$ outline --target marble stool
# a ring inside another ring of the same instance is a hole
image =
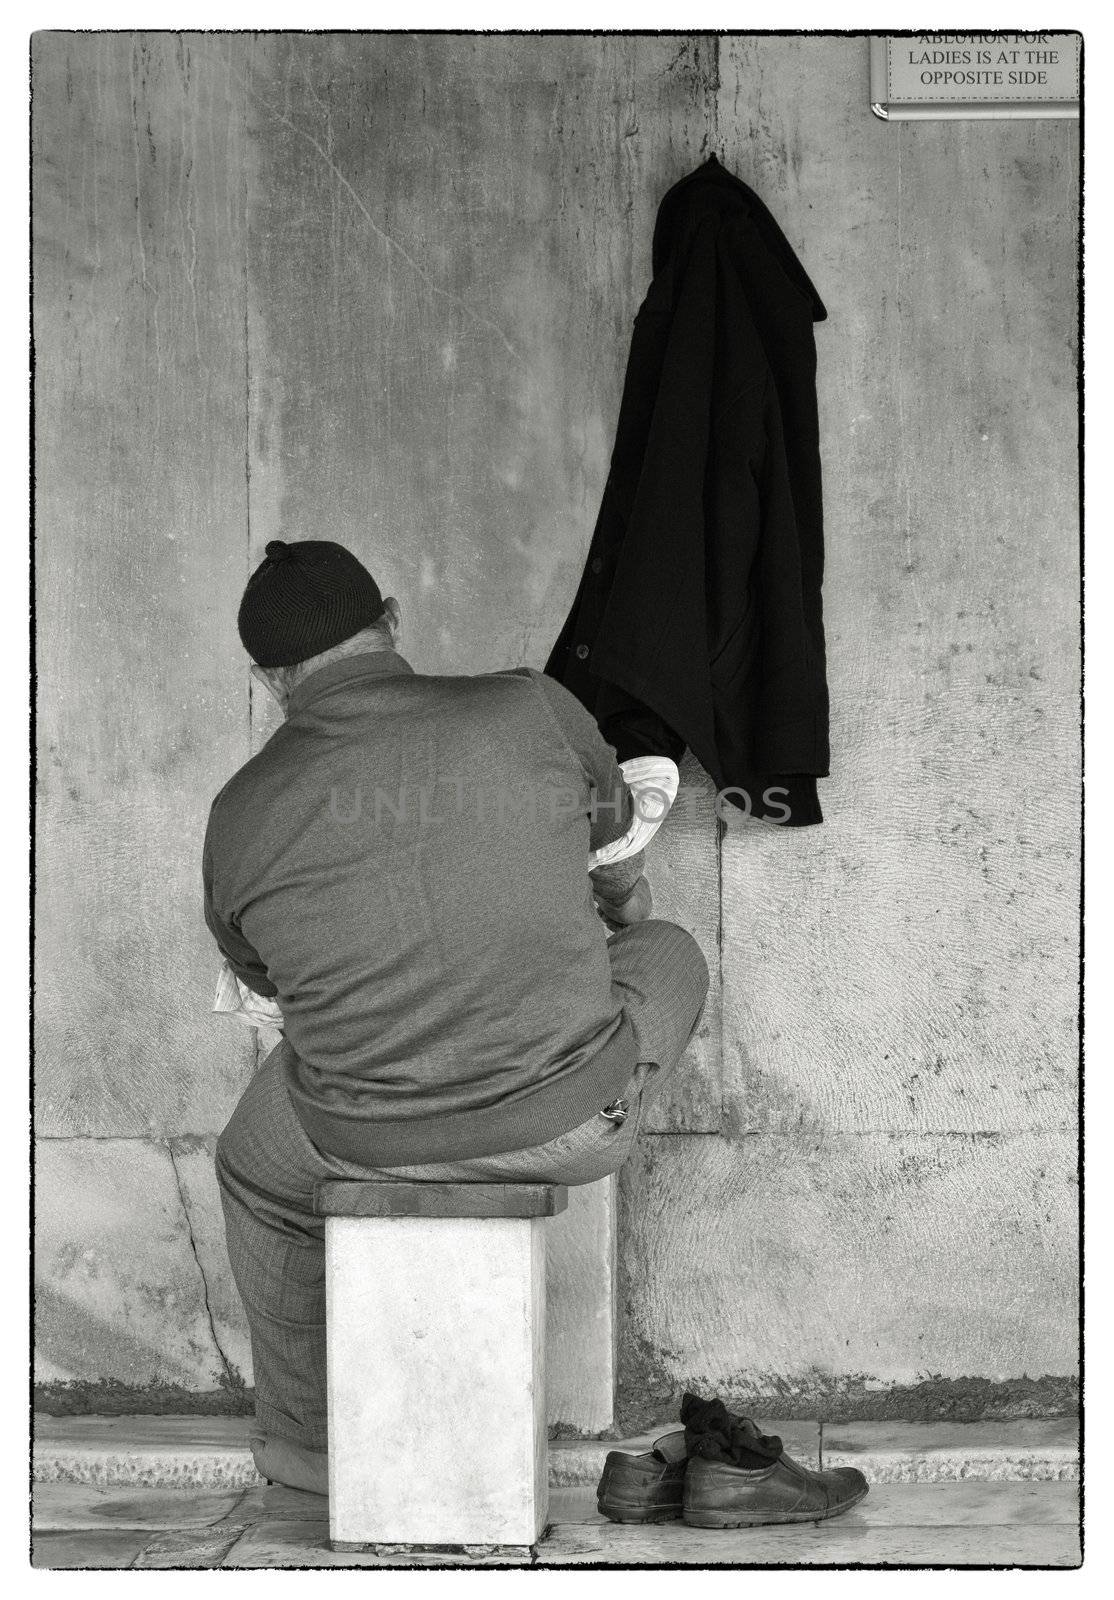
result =
[[[547,1437],[544,1372],[545,1300],[545,1219],[566,1209],[567,1189],[539,1184],[384,1181],[323,1181],[315,1191],[315,1211],[326,1218],[326,1284],[330,1539],[334,1550],[376,1546],[531,1546],[545,1527],[548,1505]]]

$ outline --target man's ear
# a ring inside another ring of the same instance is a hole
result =
[[[279,705],[281,709],[285,710],[288,698],[288,694],[280,670],[266,668],[252,662],[250,669],[252,676],[266,688]]]
[[[383,599],[384,613],[388,618],[391,631],[392,643],[397,645],[401,634],[401,608],[396,598],[390,596]]]

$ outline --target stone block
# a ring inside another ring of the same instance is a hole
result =
[[[545,1225],[541,1218],[329,1218],[326,1223],[328,1334],[330,1536],[335,1547],[371,1544],[531,1546],[545,1525],[548,1487],[544,1389],[545,1287]]]
[[[98,1485],[111,1488],[127,1486],[195,1491],[260,1486],[262,1481],[254,1465],[249,1443],[252,1424],[247,1419],[207,1415],[71,1415],[55,1417],[36,1412],[34,1420],[33,1472],[36,1482]]]
[[[224,1219],[214,1165],[216,1137],[212,1136],[179,1136],[168,1141],[199,1267],[205,1279],[208,1307],[215,1337],[227,1365],[231,1382],[249,1385],[253,1382],[251,1347],[246,1316],[232,1277],[227,1250]]]
[[[247,665],[234,628],[247,551],[248,490],[244,464],[245,365],[244,178],[247,138],[239,87],[232,73],[200,74],[167,38],[104,39],[104,51],[59,32],[42,32],[34,44],[36,437],[38,452],[36,569],[39,631],[36,929],[36,1104],[38,1134],[152,1135],[220,1129],[247,1077],[248,1037],[208,1014],[219,958],[201,917],[201,847],[210,801],[248,754]],[[136,115],[146,128],[144,156],[136,166]],[[186,129],[205,130],[206,159]],[[76,180],[84,187],[76,207],[67,200]]]
[[[613,1424],[616,1371],[615,1263],[616,1253],[616,1179],[609,1177],[598,1182],[569,1188],[567,1210],[546,1223],[546,1394],[548,1422],[584,1434],[604,1431]]]
[[[220,1351],[206,1303],[206,1283],[194,1242],[168,1145],[140,1139],[46,1139],[37,1143],[35,1228],[38,1349],[50,1378],[95,1382],[112,1380],[132,1387],[214,1389],[230,1384],[229,1368]]]
[[[918,1416],[916,1386],[953,1380],[953,1401],[966,1375],[1071,1374],[1076,1368],[1078,1336],[1074,1255],[1070,1245],[1076,1226],[1074,1139],[1067,1133],[996,1136],[757,1136],[744,1140],[662,1137],[642,1138],[622,1177],[621,1200],[624,1246],[620,1256],[620,1421],[636,1427],[653,1399],[649,1423],[671,1413],[684,1386],[715,1393],[749,1414],[824,1417],[895,1395],[890,1416]]]
[[[1031,1483],[1071,1482],[1079,1478],[1080,1425],[1078,1418],[1022,1419],[1005,1422],[921,1423],[904,1421],[831,1423],[822,1432],[823,1467],[856,1466],[874,1483],[900,1484],[915,1483],[947,1484],[980,1480],[995,1482],[1027,1480]],[[968,1504],[979,1504],[973,1495]]]
[[[895,645],[906,664],[899,683],[873,679],[846,686],[839,742],[855,773],[853,794],[835,796],[824,826],[793,834],[731,819],[723,841],[724,1129],[735,1136],[757,1131],[974,1132],[1063,1126],[1075,1118],[1077,1058],[1078,870],[1078,777],[1073,684],[1033,651],[1044,681],[1023,688],[1012,665],[1008,689],[987,696],[982,658],[973,652],[922,671],[914,646]],[[870,849],[862,849],[862,820],[871,816]]]

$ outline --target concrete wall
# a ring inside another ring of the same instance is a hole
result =
[[[37,1013],[39,1376],[55,1405],[242,1405],[251,1361],[223,1250],[211,1148],[255,1062],[249,1036],[208,1014],[215,964],[199,905],[199,847],[211,794],[274,727],[249,680],[233,624],[242,585],[269,537],[331,536],[353,546],[406,608],[406,649],[418,669],[471,671],[543,660],[575,589],[605,477],[632,320],[648,280],[651,225],[662,191],[714,147],[779,216],[830,310],[818,332],[834,758],[823,828],[789,833],[713,816],[709,783],[694,766],[652,863],[659,909],[694,929],[719,974],[699,1042],[620,1187],[619,1421],[663,1416],[685,1383],[712,1386],[768,1415],[970,1414],[1057,1409],[1069,1402],[1075,1362],[1075,1124],[1078,794],[1075,305],[1077,126],[1067,122],[880,123],[868,113],[866,39],[38,35],[34,51],[39,669]],[[574,1393],[557,1420],[585,1422]]]

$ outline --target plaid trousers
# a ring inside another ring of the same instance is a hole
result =
[[[632,1150],[646,1105],[665,1076],[679,1062],[699,1020],[708,987],[708,968],[696,941],[677,925],[656,918],[620,929],[608,942],[615,996],[630,1018],[638,1046],[638,1067],[624,1096],[631,1105],[622,1124],[601,1115],[544,1145],[464,1160],[382,1170],[329,1156],[310,1141],[291,1106],[283,1069],[284,1042],[274,1049],[251,1081],[218,1142],[216,1164],[232,1271],[250,1326],[258,1428],[265,1438],[282,1437],[310,1450],[327,1449],[324,1221],[313,1214],[314,1184],[324,1179],[392,1177],[440,1180],[588,1183],[617,1171]]]

